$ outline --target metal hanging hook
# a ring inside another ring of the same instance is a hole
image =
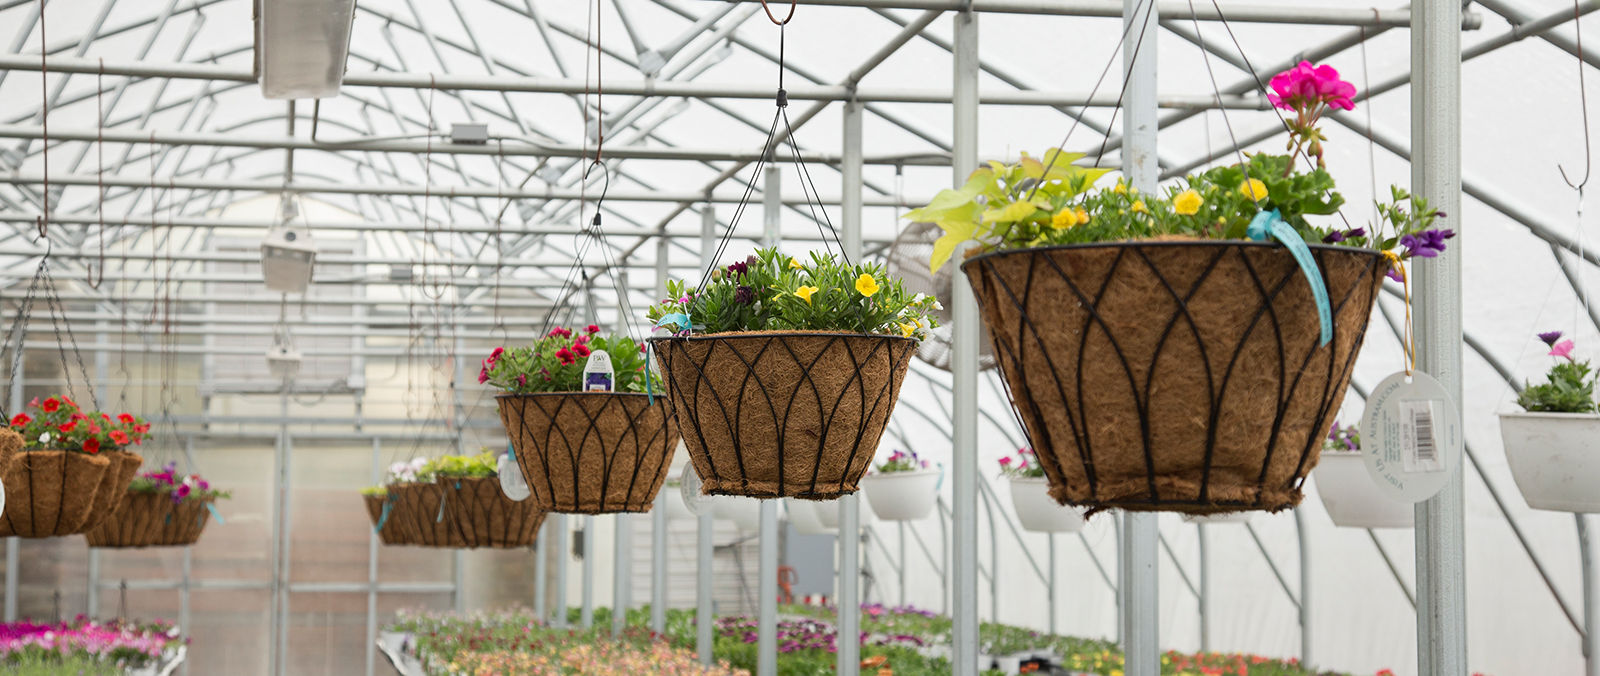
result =
[[[784,26],[793,18],[797,4],[797,0],[791,0],[789,11],[788,15],[780,22],[772,13],[768,4],[767,0],[760,0],[762,7],[771,22],[779,26]]]
[[[1592,156],[1590,146],[1590,129],[1587,111],[1587,105],[1585,67],[1584,61],[1580,57],[1577,61],[1580,89],[1580,99],[1584,136],[1585,162],[1585,172],[1581,181],[1574,183],[1568,175],[1564,168],[1558,164],[1558,169],[1568,186],[1579,192],[1580,198],[1580,215],[1581,207],[1582,191],[1591,177],[1592,163]],[[1582,55],[1582,29],[1577,25],[1577,21],[1581,16],[1580,4],[1578,0],[1574,0],[1574,23],[1578,53]]]
[[[596,201],[596,211],[591,225],[598,226],[601,224],[600,206],[606,197],[609,189],[609,170],[600,160],[594,160],[586,169],[581,180],[586,184],[593,169],[598,166],[601,169],[604,180],[600,197]]]

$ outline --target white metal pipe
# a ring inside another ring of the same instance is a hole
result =
[[[1150,193],[1157,191],[1159,168],[1156,155],[1158,120],[1155,98],[1157,82],[1157,46],[1160,29],[1156,3],[1152,0],[1124,0],[1122,4],[1125,29],[1123,68],[1127,81],[1123,122],[1124,153],[1123,172],[1133,186]],[[1126,512],[1124,519],[1121,565],[1123,570],[1120,589],[1123,606],[1122,638],[1127,676],[1155,676],[1160,672],[1158,551],[1159,531],[1156,514],[1147,512]]]
[[[759,544],[758,617],[758,667],[756,676],[777,676],[777,602],[778,544],[779,535],[777,515],[778,499],[760,500]]]
[[[1421,0],[1414,4],[1412,19],[1412,190],[1442,212],[1460,214],[1461,193],[1460,2],[1456,0]],[[1467,672],[1464,521],[1463,472],[1456,472],[1438,495],[1416,506],[1417,629],[1419,676],[1459,676]],[[1418,369],[1438,379],[1459,410],[1463,392],[1461,241],[1467,234],[1464,224],[1456,222],[1457,242],[1435,259],[1415,259],[1415,350]]]
[[[18,618],[19,575],[21,538],[14,536],[6,537],[7,542],[6,561],[5,596],[4,616],[6,622],[16,622]]]
[[[713,665],[713,632],[715,620],[712,592],[712,577],[714,557],[714,527],[713,516],[708,512],[698,518],[697,549],[697,601],[696,630],[698,655],[702,664],[708,666]]]
[[[1313,646],[1312,597],[1312,573],[1311,540],[1306,527],[1304,511],[1299,505],[1293,508],[1299,552],[1299,572],[1300,570],[1298,606],[1301,635],[1301,646],[1300,665],[1307,670],[1314,672],[1315,666]]]
[[[978,592],[978,520],[977,453],[978,361],[980,316],[974,293],[965,274],[953,274],[952,295],[952,459],[951,475],[953,492],[952,513],[954,536],[952,566],[954,573],[952,672],[955,676],[975,676],[979,673],[978,654],[979,605]],[[959,187],[976,167],[979,127],[978,112],[979,43],[978,14],[970,10],[954,13],[953,123],[952,184]],[[962,259],[959,250],[955,260]]]
[[[839,516],[838,541],[839,569],[837,607],[836,676],[858,676],[860,669],[860,544],[859,497],[853,493],[839,497]],[[858,102],[848,102],[844,107],[841,191],[843,206],[841,216],[841,241],[844,257],[851,261],[859,261],[861,257],[862,203],[863,175],[861,166],[863,105]]]
[[[1198,608],[1200,624],[1200,638],[1201,652],[1211,652],[1210,617],[1210,574],[1208,554],[1208,547],[1207,526],[1202,523],[1197,525],[1199,557],[1199,573]]]
[[[1411,12],[1405,10],[1249,5],[1228,4],[1218,7],[1209,2],[1189,4],[1183,0],[1170,0],[1158,3],[1158,13],[1189,17],[1191,12],[1201,21],[1226,21],[1232,23],[1264,23],[1382,27],[1406,27],[1410,25]],[[1121,4],[1113,0],[799,0],[800,4],[815,5],[957,11],[969,8],[974,12],[1114,18],[1121,16]],[[1465,18],[1475,29],[1481,22],[1481,18],[1474,15]]]
[[[582,518],[581,534],[582,546],[580,627],[586,629],[592,628],[593,624],[594,600],[594,582],[595,574],[594,565],[596,553],[594,549],[594,516],[585,514]]]
[[[651,514],[652,529],[651,576],[651,611],[650,628],[659,635],[665,631],[666,601],[667,538],[666,501],[678,497],[669,495],[669,491],[664,488],[657,492]],[[656,269],[655,278],[656,298],[664,298],[670,275],[670,241],[661,238],[658,242],[655,261]]]
[[[783,209],[779,201],[782,180],[779,165],[774,162],[769,162],[766,166],[764,172],[764,189],[762,194],[763,204],[763,228],[762,247],[776,247],[782,238],[781,226]]]
[[[1586,660],[1585,676],[1600,676],[1600,634],[1600,601],[1600,524],[1595,516],[1587,514],[1575,514],[1578,531],[1583,581],[1585,626],[1584,653]]]
[[[556,628],[564,628],[568,626],[568,596],[570,556],[568,545],[569,527],[567,514],[556,514],[554,527],[556,538],[554,546],[554,555],[557,565],[553,623]]]
[[[632,569],[632,522],[630,514],[619,513],[614,516],[614,578],[611,631],[614,637],[620,637],[625,629],[627,611],[631,605]]]
[[[380,540],[376,527],[369,531],[367,590],[367,610],[365,664],[364,673],[368,676],[373,676],[376,663],[376,641],[378,637],[377,608],[377,593],[379,581],[379,566],[378,561]],[[369,485],[382,485],[384,470],[381,457],[382,440],[374,436],[371,442],[371,451],[369,469]]]
[[[551,612],[548,606],[548,562],[551,552],[551,541],[554,519],[547,518],[541,525],[537,534],[534,547],[535,566],[534,595],[535,616],[548,624]]]

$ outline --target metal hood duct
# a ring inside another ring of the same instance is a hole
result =
[[[356,0],[258,0],[256,4],[256,59],[263,95],[269,99],[331,98],[338,95],[349,51],[352,24]]]

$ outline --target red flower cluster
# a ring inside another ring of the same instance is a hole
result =
[[[20,411],[9,422],[9,427],[20,434],[28,448],[69,450],[95,454],[104,449],[114,450],[131,445],[139,445],[147,436],[151,427],[141,419],[126,413],[119,414],[114,420],[110,414],[99,412],[84,413],[76,402],[64,395],[40,400],[36,398],[28,405],[39,413],[37,418]]]

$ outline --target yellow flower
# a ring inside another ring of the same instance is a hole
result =
[[[1131,210],[1137,213],[1149,213],[1149,211],[1145,204],[1142,200],[1137,200],[1131,205]]]
[[[1253,200],[1259,200],[1265,198],[1268,194],[1267,188],[1263,182],[1254,178],[1250,178],[1247,183],[1241,185],[1239,191],[1244,195]]]
[[[1197,191],[1190,189],[1178,194],[1173,202],[1175,212],[1182,215],[1192,215],[1196,214],[1203,203],[1203,199]]]
[[[898,324],[902,331],[902,335],[905,337],[911,337],[917,328],[916,324],[900,323]]]
[[[812,295],[819,291],[819,287],[809,286],[800,286],[794,293],[795,296],[799,297],[810,305],[812,303],[811,299]]]
[[[792,269],[801,269],[803,266],[799,263],[797,259],[791,258],[789,262],[789,267]]]
[[[1064,208],[1051,217],[1050,224],[1053,229],[1058,229],[1069,228],[1079,223],[1078,215],[1070,209]]]
[[[867,273],[862,273],[855,282],[855,289],[865,297],[870,297],[881,289],[873,276]]]
[[[1127,194],[1127,187],[1123,181],[1120,178],[1114,188],[1114,192],[1117,194]]]
[[[1090,217],[1088,213],[1085,209],[1079,208],[1076,212],[1077,220],[1079,224],[1086,224],[1090,222]]]

